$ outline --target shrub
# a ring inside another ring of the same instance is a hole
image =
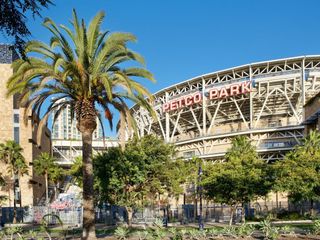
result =
[[[146,230],[142,231],[137,231],[135,234],[136,237],[140,240],[147,240],[152,239],[152,235]]]
[[[206,233],[205,231],[201,231],[194,229],[190,229],[192,230],[189,230],[188,234],[190,238],[190,239],[195,240],[205,239],[206,237]]]
[[[117,239],[122,240],[128,239],[127,238],[129,235],[129,230],[127,228],[123,227],[117,227],[114,234],[115,235]]]
[[[181,235],[182,239],[185,239],[187,237],[188,233],[187,229],[183,229],[185,228],[181,229],[179,232]]]
[[[305,219],[305,217],[301,215],[297,212],[291,212],[285,211],[281,211],[281,212],[277,214],[277,218],[279,219],[288,220],[298,220]]]
[[[10,235],[10,239],[13,239],[13,237],[15,234],[18,235],[19,238],[17,239],[21,239],[22,237],[21,235],[23,230],[22,229],[21,227],[10,227],[6,229],[6,234],[9,235]]]
[[[315,220],[313,224],[313,233],[317,235],[320,234],[320,220]]]
[[[242,237],[250,237],[253,233],[255,229],[255,227],[251,224],[242,224],[237,230],[237,235],[241,236]]]
[[[280,230],[283,234],[286,234],[291,236],[294,237],[296,236],[295,232],[293,227],[288,225],[284,225],[286,226],[281,227]]]
[[[181,240],[183,239],[183,235],[175,228],[169,228],[168,231],[169,231],[171,235],[171,239],[174,240]]]
[[[160,240],[165,239],[165,238],[167,235],[167,233],[162,229],[158,228],[154,230],[153,239]]]
[[[260,230],[264,233],[265,237],[265,239],[274,240],[278,238],[279,234],[279,229],[276,227],[272,226],[272,225],[269,219],[265,219],[267,220],[263,220],[260,224]]]
[[[214,238],[220,236],[221,236],[222,233],[221,229],[217,228],[211,228],[207,230],[207,235],[212,238]]]

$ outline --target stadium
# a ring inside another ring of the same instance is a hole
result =
[[[137,122],[140,136],[152,133],[162,137],[167,142],[175,143],[180,157],[189,158],[195,156],[214,161],[221,161],[230,145],[232,137],[239,135],[246,135],[251,139],[262,159],[271,162],[283,158],[286,152],[290,151],[303,137],[305,126],[302,124],[304,120],[303,107],[307,101],[320,91],[320,56],[302,56],[296,57],[248,64],[199,76],[168,87],[159,91],[154,94],[155,101],[153,106],[156,113],[156,118],[152,118],[146,110],[136,105],[131,109]]]

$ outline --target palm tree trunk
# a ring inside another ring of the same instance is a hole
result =
[[[92,129],[88,129],[82,132],[82,139],[83,147],[82,151],[83,159],[83,234],[82,239],[96,239],[95,230],[95,219],[94,202],[93,195],[94,197],[93,180],[93,175],[92,152]]]

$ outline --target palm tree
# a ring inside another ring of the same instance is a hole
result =
[[[49,180],[54,180],[58,177],[54,176],[61,170],[57,164],[55,162],[55,158],[50,155],[50,154],[46,152],[42,152],[33,162],[33,167],[37,175],[42,175],[45,177],[46,199],[46,206],[49,202],[48,193],[48,184]]]
[[[7,185],[6,181],[2,174],[1,172],[0,174],[0,187],[8,186]],[[2,203],[8,199],[8,197],[4,195],[0,195],[0,208],[2,204]]]
[[[104,110],[104,114],[112,127],[112,110],[119,111],[120,117],[118,128],[122,137],[127,129],[136,129],[135,122],[128,106],[128,100],[145,107],[148,111],[152,112],[150,101],[151,95],[145,87],[137,81],[137,76],[154,81],[152,74],[143,67],[128,67],[135,63],[145,64],[142,56],[134,52],[127,47],[127,43],[136,41],[135,35],[128,33],[101,31],[100,27],[104,17],[104,12],[99,12],[87,27],[83,19],[79,21],[77,14],[73,11],[72,29],[62,25],[58,26],[50,19],[45,20],[44,25],[52,34],[49,45],[38,41],[32,41],[26,44],[27,60],[19,59],[13,63],[14,74],[7,83],[8,95],[20,93],[20,101],[25,108],[25,113],[31,112],[39,116],[45,101],[50,101],[39,124],[39,130],[46,124],[50,114],[54,113],[53,122],[63,109],[69,106],[75,114],[77,122],[77,128],[81,132],[83,145],[82,153],[83,165],[83,205],[84,209],[83,220],[83,239],[95,239],[93,188],[92,143],[92,134],[96,127],[96,116],[101,117],[97,110],[98,105]],[[24,117],[27,121],[27,113]],[[65,101],[58,101],[65,98]]]
[[[319,131],[313,130],[311,131],[310,131],[308,135],[302,140],[302,145],[301,145],[297,147],[302,149],[300,150],[304,150],[303,151],[311,153],[311,155],[313,155],[317,152],[316,151],[320,150],[320,135]]]
[[[10,140],[9,140],[4,143],[5,144],[1,143],[0,146],[0,160],[1,160],[8,165],[7,172],[11,175],[13,180],[14,180],[13,186],[14,204],[13,223],[16,223],[16,214],[17,210],[16,203],[16,187],[21,185],[20,184],[20,179],[23,175],[28,174],[28,166],[23,155],[22,154],[23,149],[21,148],[19,144],[14,141]],[[20,203],[22,203],[21,194],[20,196]]]
[[[65,175],[65,170],[60,167],[56,164],[54,168],[50,169],[49,174],[49,178],[52,182],[54,185],[55,190],[54,191],[54,199],[58,198],[57,197],[58,190],[58,186],[59,182],[60,182],[64,179]]]

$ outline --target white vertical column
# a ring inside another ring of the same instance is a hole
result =
[[[253,127],[253,95],[252,91],[250,91],[249,96],[249,100],[250,104],[249,102],[250,106],[249,104],[250,111],[249,109],[250,113],[250,129],[254,128]],[[251,83],[252,86],[252,67],[250,64],[249,69],[249,79]]]
[[[304,57],[302,61],[301,72],[301,83],[302,97],[302,116],[300,121],[303,121],[305,117],[305,108],[303,106],[304,106],[306,102],[305,89],[305,80],[306,82],[305,75],[305,59]]]
[[[301,74],[301,81],[302,97],[302,103],[304,107],[305,104],[305,80],[306,82],[305,75],[305,59],[304,57],[302,61]]]
[[[167,144],[170,140],[170,119],[169,112],[166,112],[165,115],[165,142],[167,142]],[[165,93],[166,101],[167,102],[169,102],[169,96],[168,92]]]
[[[206,129],[206,113],[207,101],[205,93],[205,81],[203,77],[202,80],[202,113],[203,117],[202,121],[203,119],[202,126],[203,124],[202,129],[202,136],[205,136],[207,132]]]

